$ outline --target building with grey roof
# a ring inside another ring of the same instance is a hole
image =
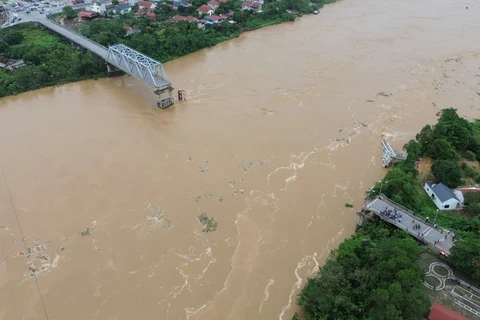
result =
[[[435,184],[431,182],[425,182],[424,189],[430,197],[435,204],[439,210],[453,210],[457,209],[460,205],[461,207],[460,202],[453,192],[445,185],[441,183]]]

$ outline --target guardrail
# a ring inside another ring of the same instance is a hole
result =
[[[62,29],[67,33],[71,33],[72,34],[80,38],[85,41],[90,43],[106,51],[106,53],[108,52],[108,48],[105,47],[90,39],[71,29],[61,25],[49,19],[47,20],[40,20],[36,19],[35,21],[52,30],[53,31],[58,32],[58,30],[56,30],[49,25],[50,24]],[[66,37],[73,41],[78,42],[76,41],[70,37],[69,38],[67,34]],[[106,56],[103,58],[107,58]]]

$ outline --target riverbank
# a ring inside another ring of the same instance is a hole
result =
[[[283,0],[264,5],[264,10],[260,12],[240,11],[240,2],[231,0],[221,4],[216,13],[229,11],[230,17],[236,23],[227,23],[208,25],[203,29],[188,21],[182,21],[172,24],[171,20],[174,15],[180,13],[163,4],[156,10],[157,16],[156,20],[135,17],[132,12],[113,19],[102,19],[80,24],[67,20],[59,13],[55,18],[74,28],[85,36],[105,46],[117,43],[123,43],[163,63],[238,37],[242,33],[289,21],[293,21],[304,14],[309,14],[326,4],[335,2],[331,0],[316,0],[312,3],[308,0]],[[0,30],[0,59],[20,59],[24,61],[21,67],[14,70],[0,69],[0,98],[40,88],[88,79],[94,79],[107,76],[104,63],[85,50],[79,50],[48,31],[37,29],[32,22]],[[129,28],[136,32],[128,34]]]
[[[0,56],[6,61],[17,61],[16,67],[0,69],[0,97],[15,95],[20,93],[45,87],[83,80],[100,78],[106,76],[105,63],[93,56],[90,52],[79,50],[59,37],[36,27],[34,23],[25,23],[14,27],[0,30]]]
[[[387,173],[383,179],[365,193],[367,200],[382,193],[415,212],[426,221],[430,221],[446,230],[440,237],[454,237],[454,244],[445,260],[470,278],[467,282],[480,280],[480,188],[467,188],[462,195],[454,194],[448,189],[467,185],[480,180],[480,172],[477,168],[480,160],[480,121],[476,120],[472,122],[459,116],[454,108],[441,110],[437,125],[426,125],[416,136],[416,140],[410,140],[403,148],[408,154],[406,160],[398,164]],[[424,276],[419,268],[421,250],[430,251],[426,245],[422,250],[418,243],[405,232],[374,217],[374,221],[360,227],[352,237],[344,241],[331,255],[316,277],[309,279],[299,296],[298,302],[304,309],[307,319],[317,319],[321,316],[346,319],[361,317],[395,319],[418,319],[424,316],[430,307],[427,291],[436,287],[440,290],[440,282],[423,289]],[[419,175],[418,162],[427,157],[434,163],[427,175]],[[457,210],[441,211],[437,210],[438,202],[433,201],[437,196],[443,202],[450,201],[448,205],[441,204],[442,209],[450,207]],[[473,295],[466,304],[476,312],[480,312]],[[431,188],[434,195],[430,196],[422,189],[427,181],[434,183]],[[435,184],[440,186],[443,182],[442,195],[435,195]],[[468,314],[468,310],[453,306],[457,311]],[[401,287],[403,296],[399,296],[394,287]],[[390,304],[389,298],[395,296],[396,303]],[[412,308],[412,296],[417,304]],[[382,259],[382,250],[388,251]],[[410,266],[404,264],[408,259]],[[403,240],[405,247],[400,247]],[[383,317],[376,317],[383,313]],[[459,290],[465,290],[462,286]]]

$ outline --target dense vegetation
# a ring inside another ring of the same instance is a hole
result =
[[[10,28],[0,30],[0,59],[24,59],[26,66],[12,71],[0,69],[0,97],[11,95],[51,85],[85,79],[103,75],[105,68],[104,62],[95,58],[88,52],[76,48],[46,31],[38,29],[31,22]]]
[[[414,320],[421,319],[430,307],[430,301],[423,287],[424,271],[417,264],[420,254],[420,246],[404,232],[387,227],[384,223],[379,221],[366,224],[358,230],[356,234],[342,243],[337,250],[333,251],[326,263],[319,271],[318,277],[309,279],[298,298],[298,303],[303,307],[307,319],[317,320],[338,319]]]

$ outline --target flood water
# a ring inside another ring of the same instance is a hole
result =
[[[248,33],[236,39],[168,63],[164,66],[176,89],[186,89],[188,100],[168,110],[155,109],[155,97],[150,88],[130,76],[76,83],[0,99],[0,320],[171,319],[290,319],[297,310],[295,298],[308,276],[313,276],[332,250],[355,230],[356,210],[362,205],[365,191],[386,172],[381,167],[381,136],[385,137],[399,150],[424,124],[434,122],[439,109],[457,107],[461,115],[473,117],[480,115],[480,4],[475,0],[342,1],[324,8],[318,15]],[[218,222],[217,230],[205,233],[197,217],[204,212]],[[345,203],[355,204],[352,210]]]

